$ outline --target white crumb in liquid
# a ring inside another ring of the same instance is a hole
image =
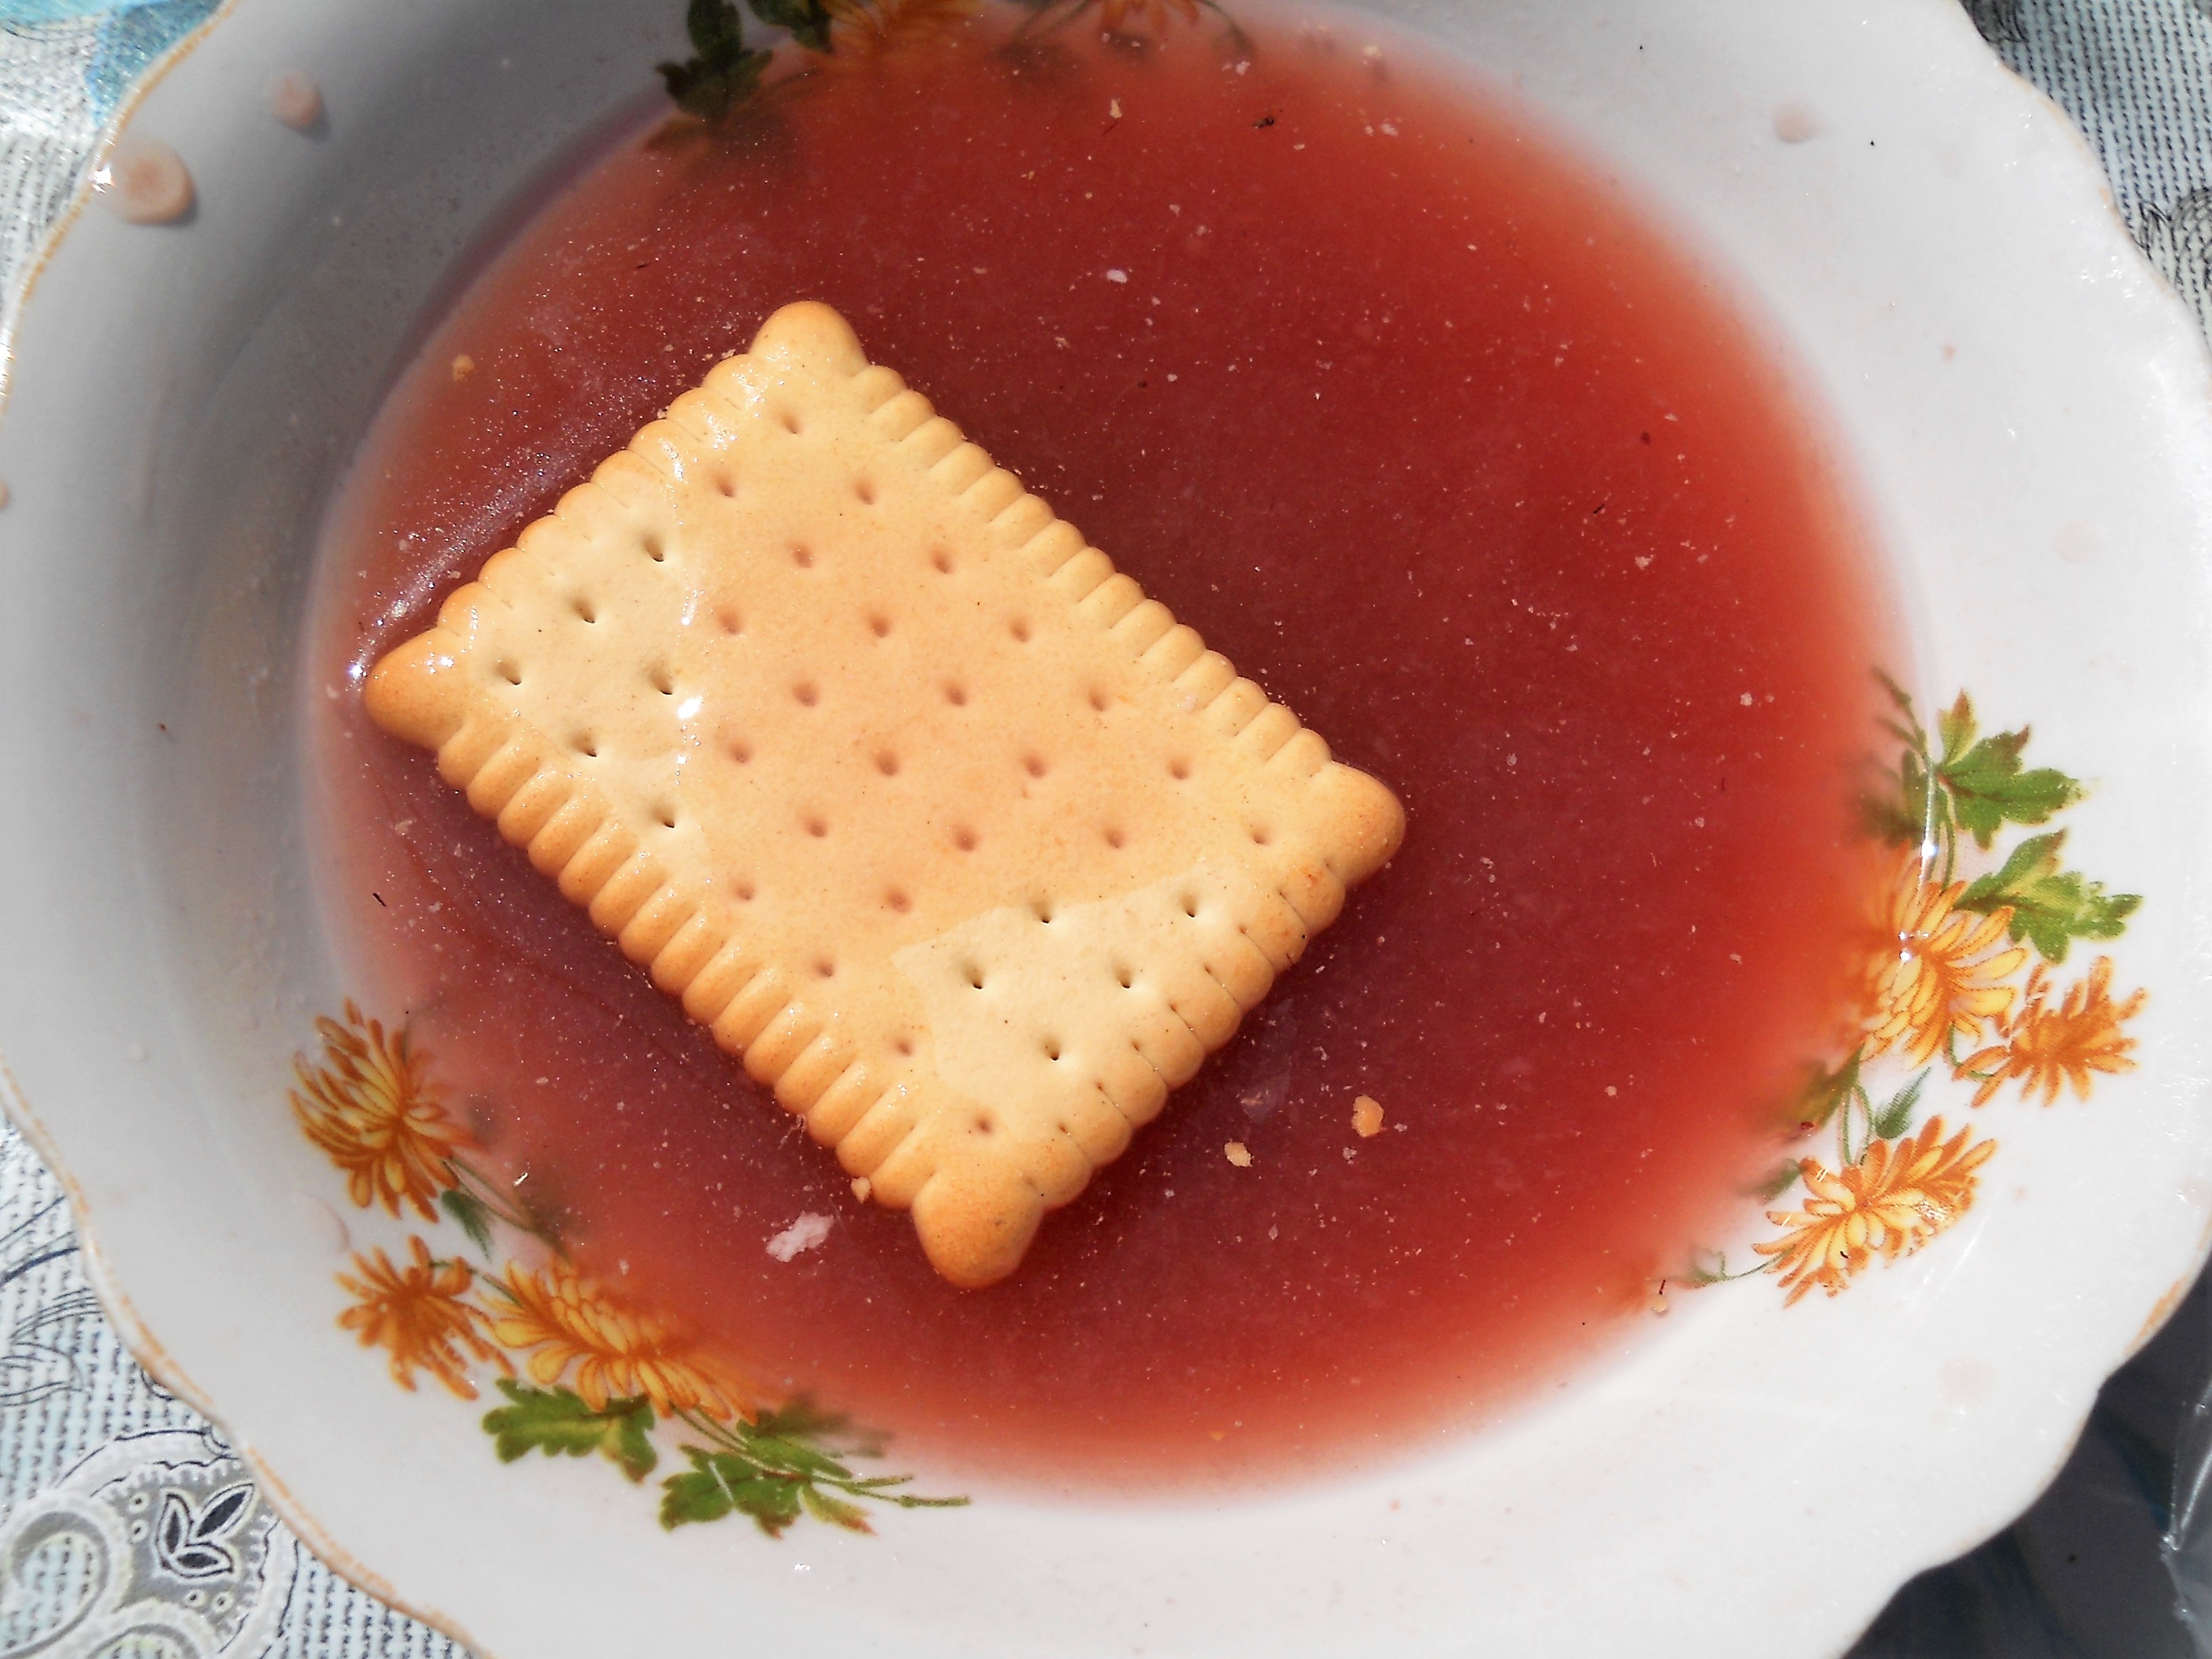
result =
[[[92,178],[95,192],[107,210],[128,223],[150,225],[174,221],[192,207],[195,189],[188,169],[174,149],[157,139],[127,136],[115,145]]]
[[[813,1212],[804,1212],[787,1227],[768,1241],[766,1248],[769,1254],[780,1261],[788,1262],[802,1252],[818,1246],[827,1240],[833,1224],[833,1218]]]
[[[319,85],[313,77],[295,68],[282,72],[271,79],[265,92],[269,112],[279,121],[295,131],[305,131],[314,128],[323,117],[324,105]]]
[[[1127,271],[1119,268],[1108,269],[1105,273],[1106,280],[1119,284],[1126,284],[1129,279]]]
[[[1224,1154],[1229,1163],[1238,1168],[1250,1167],[1254,1160],[1248,1147],[1241,1141],[1230,1141],[1224,1145]]]

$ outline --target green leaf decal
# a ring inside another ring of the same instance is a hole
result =
[[[777,1537],[800,1516],[802,1501],[799,1482],[763,1473],[739,1455],[686,1446],[684,1449],[693,1464],[692,1471],[665,1480],[660,1517],[663,1527],[671,1529],[682,1524],[718,1520],[733,1512],[747,1515],[769,1536]]]
[[[765,24],[787,29],[799,44],[817,52],[829,53],[832,49],[830,36],[830,14],[822,0],[748,0],[754,15]]]
[[[797,1476],[848,1480],[854,1479],[854,1472],[818,1443],[847,1434],[850,1422],[842,1415],[823,1413],[804,1400],[763,1414],[743,1432],[748,1451],[765,1467]],[[870,1441],[846,1449],[844,1455],[879,1455],[880,1448]]]
[[[488,1261],[493,1258],[493,1244],[490,1229],[490,1213],[483,1201],[473,1194],[459,1188],[450,1188],[441,1194],[440,1203],[447,1213],[457,1221]]]
[[[2031,736],[2029,728],[1979,738],[1970,700],[1963,694],[1939,722],[1944,752],[1935,775],[1949,799],[1958,823],[1985,850],[2003,823],[2038,825],[2082,799],[2085,792],[2078,781],[2051,768],[2023,769],[2020,758]]]
[[[1875,1139],[1893,1139],[1902,1135],[1910,1128],[1912,1118],[1930,1073],[1923,1071],[1894,1095],[1884,1105],[1870,1113],[1869,1121],[1870,1133]]]
[[[1898,846],[1917,845],[1927,838],[1935,825],[1930,822],[1929,777],[1919,755],[1909,750],[1902,755],[1894,777],[1885,777],[1883,789],[1865,798],[1862,810],[1867,829],[1879,840]]]
[[[2010,908],[2009,934],[2014,941],[2027,938],[2048,962],[2063,964],[2072,939],[2106,940],[2118,937],[2142,902],[2139,895],[2107,893],[2102,884],[2062,867],[2059,855],[2067,832],[2060,830],[2022,841],[1999,870],[1973,881],[1960,901],[1961,908],[1985,915]]]
[[[664,1480],[660,1520],[665,1528],[717,1520],[733,1513],[746,1515],[769,1536],[778,1536],[804,1513],[846,1530],[872,1532],[865,1510],[854,1499],[888,1502],[902,1508],[957,1507],[969,1503],[965,1497],[931,1498],[896,1492],[910,1476],[858,1476],[846,1459],[879,1455],[879,1446],[872,1437],[852,1436],[845,1419],[821,1412],[801,1399],[754,1421],[725,1425],[690,1414],[684,1419],[714,1443],[709,1448],[685,1443],[681,1449],[693,1467]]]
[[[695,1466],[690,1473],[667,1477],[664,1481],[659,1517],[663,1528],[672,1529],[683,1524],[711,1522],[730,1515],[734,1506],[728,1484],[714,1470],[713,1455],[694,1447],[684,1448]]]
[[[540,1389],[503,1377],[496,1384],[511,1403],[485,1414],[483,1427],[495,1437],[495,1451],[502,1462],[515,1462],[533,1449],[555,1455],[582,1456],[596,1450],[617,1463],[632,1481],[640,1481],[654,1468],[659,1459],[649,1437],[655,1417],[649,1401],[643,1396],[611,1400],[599,1412],[568,1389]]]
[[[848,1530],[872,1534],[872,1529],[859,1505],[828,1495],[811,1485],[800,1487],[801,1498],[807,1511],[819,1520]]]
[[[712,121],[752,95],[771,54],[747,48],[743,43],[741,19],[733,0],[690,0],[685,19],[694,55],[681,64],[665,62],[656,66],[673,101],[688,112]]]
[[[1978,732],[1978,724],[1969,696],[1962,690],[1952,708],[1938,715],[1938,734],[1947,762],[1951,757],[1963,753],[1973,746]]]
[[[1799,1162],[1793,1159],[1781,1164],[1752,1188],[1749,1194],[1761,1204],[1772,1202],[1795,1185],[1802,1174]]]
[[[1826,1123],[1860,1089],[1861,1050],[1855,1048],[1847,1059],[1833,1071],[1816,1067],[1812,1070],[1800,1099],[1801,1121],[1814,1127]]]
[[[1936,793],[1932,799],[1927,735],[1919,722],[1911,696],[1893,679],[1877,671],[1877,677],[1896,709],[1894,717],[1882,720],[1883,728],[1899,742],[1899,757],[1894,775],[1882,772],[1880,786],[1863,799],[1862,809],[1867,830],[1878,839],[1899,846],[1918,845],[1948,827],[1948,818],[1939,823],[1938,817],[1947,811],[1946,798]]]

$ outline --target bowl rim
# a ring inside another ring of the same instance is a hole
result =
[[[62,1158],[58,1137],[36,1114],[3,1054],[0,1054],[0,1109],[4,1109],[64,1187],[85,1255],[87,1275],[120,1338],[142,1365],[210,1421],[224,1420],[210,1394],[196,1384],[125,1292],[99,1242],[99,1231],[88,1195]],[[2100,164],[2087,139],[2051,100],[1995,58],[1960,10],[1956,25],[2069,144],[2071,176],[2057,182],[2076,201],[2087,184],[2103,205],[2107,252],[2131,261],[2135,277],[2150,274],[2154,289],[2130,296],[2130,303],[2162,315],[2171,332],[2194,343],[2193,368],[2203,386],[2212,389],[2212,351],[2180,297],[2151,268],[2118,213]],[[249,1442],[240,1441],[236,1449],[277,1513],[323,1560],[371,1594],[479,1652],[483,1651],[450,1615],[411,1601],[331,1536]],[[137,86],[115,116],[108,140],[125,131],[149,96],[245,5],[245,0],[226,0]],[[2137,1333],[2106,1370],[2117,1368],[2148,1340],[2189,1291],[2212,1247],[2212,1231],[2200,1237],[2186,1269],[2152,1306]],[[18,301],[17,331],[28,325],[34,292],[76,226],[91,191],[80,190],[36,256]],[[2087,1396],[2054,1409],[2070,1425],[2034,1483],[2039,1490],[2056,1475],[2087,1419],[2094,1389]],[[1940,1548],[1922,1565],[1933,1565],[2003,1528],[2013,1511],[2000,1505],[2001,1513],[1954,1524],[1956,1548]],[[2207,412],[2197,435],[2212,433],[2212,412]],[[1944,0],[1925,0],[1950,11]]]

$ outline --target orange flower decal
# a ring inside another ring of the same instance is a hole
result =
[[[2140,988],[2124,1003],[2114,1003],[2109,993],[2114,966],[2111,957],[2099,957],[2087,979],[2071,987],[2056,1007],[2050,1005],[2051,982],[2046,967],[2039,963],[2028,978],[2022,1008],[2006,1030],[2006,1042],[1983,1049],[1960,1064],[1957,1075],[1981,1080],[1972,1104],[1984,1105],[2008,1079],[2021,1079],[2023,1097],[2033,1097],[2040,1089],[2045,1107],[2055,1103],[2063,1084],[2069,1084],[2078,1099],[2089,1098],[2093,1073],[2114,1073],[2134,1069],[2135,1039],[2120,1028],[2142,1007],[2148,993]]]
[[[1099,0],[1100,26],[1107,33],[1133,32],[1128,26],[1133,21],[1147,27],[1153,33],[1164,33],[1172,16],[1179,17],[1187,24],[1195,25],[1199,21],[1198,0]]]
[[[2027,961],[2026,947],[2005,944],[2012,912],[2003,908],[1984,916],[1955,908],[1968,885],[1961,881],[1945,887],[1924,879],[1917,855],[1901,858],[1887,900],[1881,943],[1869,962],[1865,997],[1868,1059],[1894,1049],[1912,1066],[1927,1063],[1953,1035],[1969,1043],[1979,1040],[1984,1022],[2000,1023],[2012,1004],[2016,988],[2002,982]]]
[[[603,1411],[611,1397],[645,1395],[663,1417],[696,1410],[722,1419],[752,1416],[743,1387],[657,1316],[625,1305],[557,1260],[536,1274],[510,1262],[504,1281],[490,1281],[507,1306],[491,1316],[490,1329],[496,1340],[516,1350],[532,1349],[526,1363],[530,1376],[541,1386],[552,1386],[574,1362],[574,1389],[592,1411]]]
[[[426,1058],[414,1052],[404,1029],[387,1034],[380,1021],[364,1018],[353,1001],[347,1001],[344,1024],[324,1017],[316,1021],[324,1049],[322,1066],[311,1069],[304,1057],[295,1060],[298,1085],[289,1096],[305,1132],[347,1175],[349,1196],[362,1207],[380,1202],[395,1217],[404,1200],[426,1220],[436,1219],[435,1200],[454,1182],[447,1163],[471,1139],[448,1115],[427,1081]]]
[[[980,14],[981,0],[825,0],[831,21],[832,53],[828,66],[875,68],[885,59],[909,49],[939,43]]]
[[[477,1390],[465,1371],[469,1359],[495,1361],[503,1371],[511,1367],[482,1333],[488,1322],[483,1311],[459,1298],[472,1285],[472,1272],[464,1262],[434,1261],[421,1237],[411,1237],[412,1265],[397,1267],[381,1249],[352,1257],[358,1278],[340,1273],[338,1282],[358,1300],[338,1316],[339,1325],[357,1333],[362,1346],[381,1346],[391,1352],[391,1372],[399,1385],[412,1390],[416,1369],[428,1370],[457,1395],[474,1399]]]
[[[1897,1141],[1876,1140],[1856,1164],[1835,1174],[1808,1157],[1799,1166],[1808,1194],[1801,1211],[1768,1212],[1768,1220],[1788,1230],[1784,1237],[1753,1246],[1759,1254],[1773,1258],[1791,1304],[1816,1285],[1832,1297],[1876,1254],[1892,1259],[1913,1253],[1963,1215],[1973,1201],[1977,1170],[1996,1150],[1994,1139],[1970,1144],[1970,1131],[1963,1130],[1946,1143],[1942,1119],[1932,1117],[1917,1135]]]

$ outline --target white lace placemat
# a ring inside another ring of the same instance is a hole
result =
[[[335,1577],[276,1521],[216,1431],[141,1372],[106,1322],[86,1286],[61,1189],[13,1128],[0,1122],[0,1659],[455,1659],[455,1645]],[[1909,1585],[1856,1650],[1861,1659],[2212,1659],[2190,1611],[2212,1612],[2212,1540],[2199,1539],[2190,1496],[2209,1463],[2199,1403],[2212,1369],[2203,1285],[2172,1330],[2110,1385],[2068,1473],[2034,1512],[1989,1546]],[[2212,0],[1964,0],[2004,59],[2049,92],[2091,137],[2136,238],[2212,330]],[[48,232],[86,185],[104,132],[139,78],[216,10],[217,0],[0,0],[0,349],[11,339],[23,281]]]

